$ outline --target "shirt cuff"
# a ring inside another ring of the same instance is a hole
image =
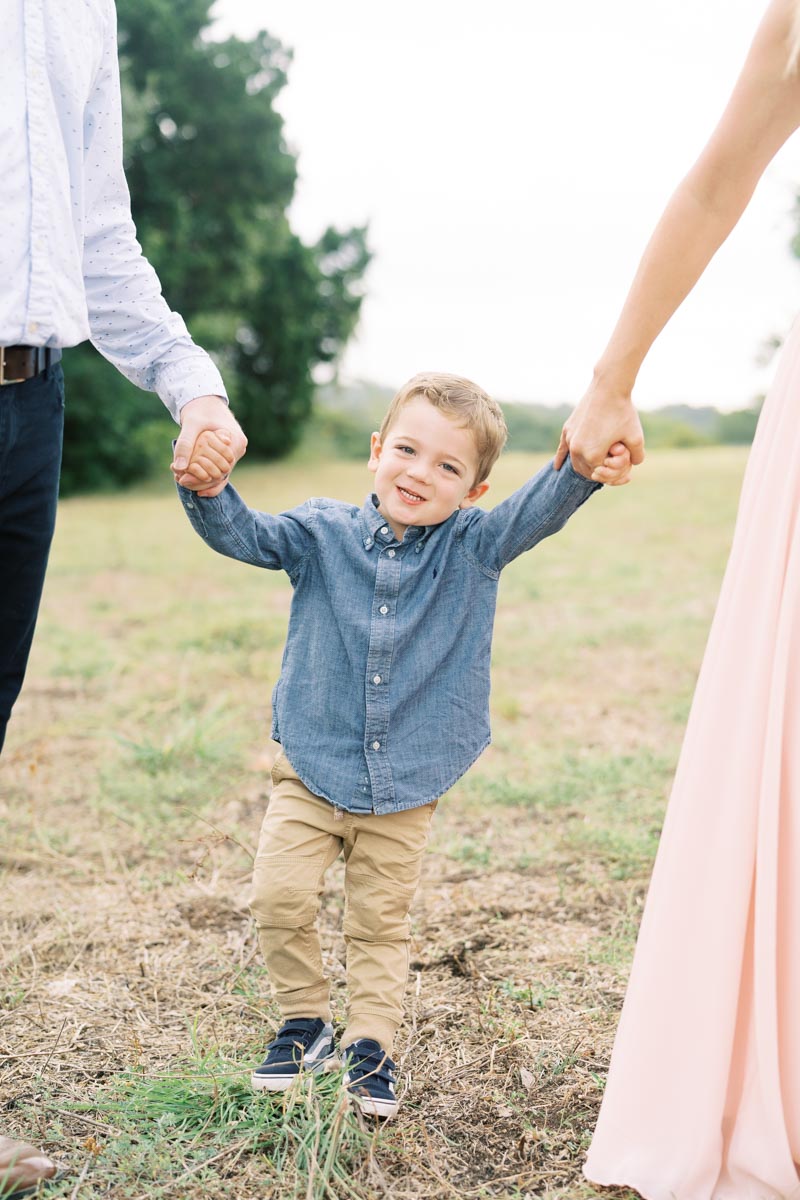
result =
[[[602,483],[588,479],[575,470],[568,455],[560,469],[560,474],[566,472],[571,482],[576,491],[583,489],[587,496],[604,486]]]
[[[159,369],[155,382],[155,390],[175,420],[180,423],[180,414],[185,405],[201,396],[214,395],[229,403],[227,393],[219,371],[207,355],[203,353],[201,362],[189,364],[174,363]]]

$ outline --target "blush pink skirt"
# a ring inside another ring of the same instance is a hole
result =
[[[796,323],[783,351],[775,381],[764,407],[745,475],[733,545],[698,682],[648,896],[600,1116],[584,1171],[590,1182],[631,1186],[649,1200],[787,1200],[800,1195],[800,814],[800,323]]]

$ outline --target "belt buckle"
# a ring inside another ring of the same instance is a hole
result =
[[[5,359],[6,347],[0,347],[0,387],[13,384],[20,383],[25,381],[24,377],[16,378],[6,378],[5,371]]]

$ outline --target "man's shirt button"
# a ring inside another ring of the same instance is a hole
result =
[[[387,552],[387,556],[390,558],[394,558],[396,553],[394,549],[389,549]]]
[[[373,741],[372,746],[373,750],[377,750],[376,751],[380,749],[381,745],[380,741],[375,740],[377,741]]]
[[[373,682],[375,685],[379,685],[382,681],[382,677],[378,674],[377,674],[373,676]]]
[[[386,526],[385,526],[381,528],[380,532],[384,535],[388,535],[389,531],[388,527]]]
[[[386,615],[389,611],[387,606],[386,605],[382,605],[379,610],[381,614]]]

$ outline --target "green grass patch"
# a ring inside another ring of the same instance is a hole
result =
[[[466,779],[459,790],[475,805],[487,808],[517,807],[532,814],[531,835],[549,846],[555,835],[560,854],[592,858],[606,867],[613,878],[624,879],[649,870],[657,845],[665,801],[674,766],[671,760],[645,749],[633,754],[613,755],[571,749],[560,758],[548,761],[546,754],[528,764],[523,778],[476,774]],[[477,863],[481,861],[480,844],[469,838],[462,838],[449,856]],[[536,860],[524,853],[520,861],[523,869]]]
[[[313,1200],[364,1195],[353,1184],[370,1156],[377,1132],[351,1109],[341,1087],[341,1071],[306,1077],[283,1094],[255,1093],[250,1086],[249,1071],[217,1049],[198,1054],[164,1075],[149,1075],[135,1069],[122,1072],[88,1102],[58,1102],[60,1113],[88,1114],[109,1133],[96,1137],[97,1155],[92,1167],[94,1186],[102,1186],[102,1194],[122,1197],[204,1195],[204,1185],[217,1182],[255,1156],[266,1194],[279,1185],[279,1195]]]

